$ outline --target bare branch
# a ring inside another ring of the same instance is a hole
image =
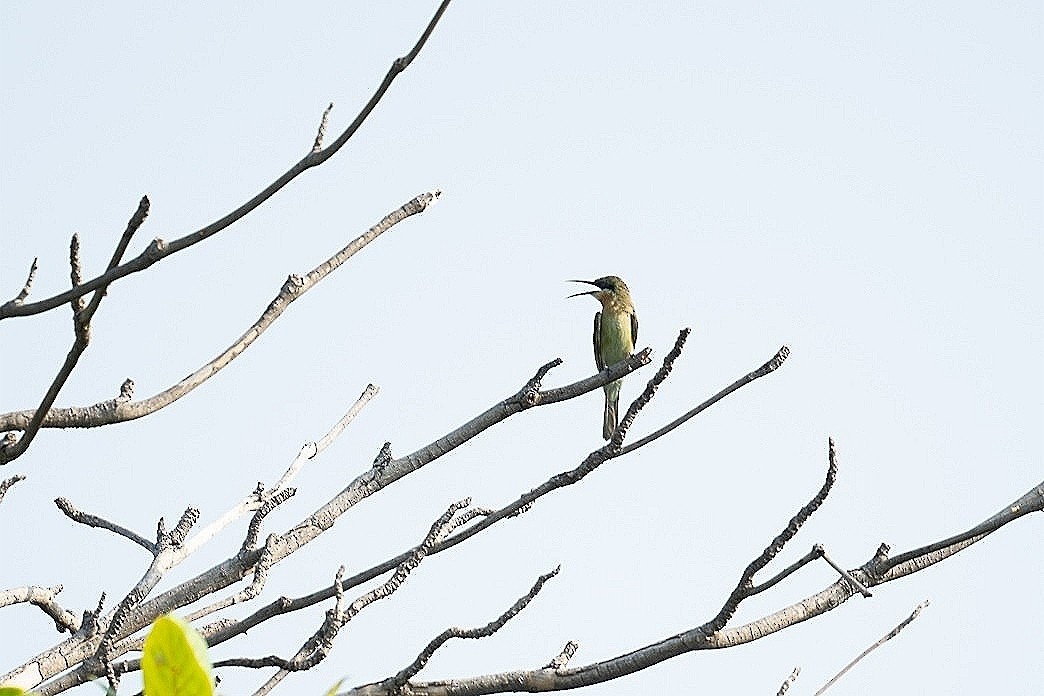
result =
[[[86,349],[90,339],[90,324],[107,289],[107,284],[102,284],[89,303],[84,307],[83,293],[73,295],[71,301],[75,339],[62,366],[46,392],[39,406],[33,411],[23,412],[25,427],[8,427],[0,416],[0,430],[23,430],[23,434],[16,442],[0,444],[0,466],[12,461],[25,452],[41,428],[56,398]],[[148,212],[148,199],[143,197],[138,208],[131,218],[125,231],[117,245],[109,264],[109,269],[114,268],[119,262],[130,238],[143,222]],[[80,260],[78,235],[74,234],[70,246],[71,279],[74,291],[80,286],[82,272]],[[10,305],[0,306],[0,315],[3,309]],[[21,308],[27,305],[16,305]]]
[[[38,258],[34,258],[32,263],[25,283],[20,291],[13,299],[8,302],[11,304],[18,305],[22,304],[31,291],[32,284],[33,284],[38,267]]]
[[[579,643],[575,641],[569,640],[558,655],[549,663],[543,669],[552,669],[557,670],[565,667],[575,654],[579,647]]]
[[[341,433],[354,419],[366,404],[378,393],[379,389],[376,385],[368,384],[361,395],[349,410],[318,442],[314,443],[314,452],[310,454],[308,458],[314,458],[323,452]]]
[[[859,592],[863,597],[868,598],[873,596],[871,592],[861,583],[847,571],[842,567],[832,560],[823,547],[817,544],[815,548],[819,550],[819,555],[832,567],[850,583],[855,590]]]
[[[318,631],[304,643],[293,658],[287,659],[272,655],[261,658],[232,658],[215,662],[214,667],[236,666],[253,668],[276,667],[285,672],[300,671],[309,669],[325,659],[340,628],[347,623],[369,605],[394,593],[426,556],[432,547],[445,537],[446,531],[458,511],[470,506],[470,499],[464,499],[453,504],[433,523],[424,539],[413,551],[410,557],[401,563],[389,579],[377,587],[353,601],[346,609],[341,610],[343,565],[338,572],[335,583],[337,603],[334,609],[327,612],[326,618]],[[265,693],[269,690],[262,687],[261,693]]]
[[[863,567],[875,575],[876,584],[896,579],[917,571],[942,560],[987,536],[1009,522],[1032,512],[1044,510],[1044,480],[1024,495],[988,519],[965,532],[929,545],[915,549],[890,559],[887,558],[888,547],[883,543],[869,568]]]
[[[316,457],[328,447],[378,391],[376,386],[369,384],[347,413],[318,443],[312,442],[306,443],[276,484],[266,491],[261,484],[247,497],[188,539],[182,547],[176,551],[174,562],[178,563],[203,545],[245,513],[258,510],[272,497],[276,496],[290,484],[307,461]]]
[[[789,676],[781,685],[777,693],[777,696],[784,696],[791,686],[796,680],[800,673],[800,667],[795,667],[791,674]]]
[[[255,512],[248,526],[247,534],[241,547],[241,553],[245,553],[255,548],[256,542],[259,535],[261,524],[266,516],[271,513],[274,509],[297,493],[295,488],[284,488],[273,495]]]
[[[620,454],[626,454],[666,434],[728,395],[759,378],[764,376],[778,369],[788,357],[791,350],[784,344],[770,360],[757,369],[736,381],[707,400],[673,421],[654,432],[622,448]]]
[[[178,523],[175,527],[167,536],[166,543],[175,548],[181,547],[188,533],[198,520],[200,516],[200,512],[197,508],[189,506],[184,512]],[[163,546],[163,541],[160,541],[158,545]]]
[[[51,409],[41,423],[41,427],[58,428],[97,427],[137,419],[151,414],[169,405],[193,390],[212,377],[242,353],[274,323],[290,304],[303,295],[375,239],[401,221],[426,210],[440,195],[440,191],[432,191],[417,196],[389,214],[334,255],[313,269],[304,277],[291,275],[258,319],[234,342],[216,357],[176,384],[148,398],[135,402],[116,400],[109,400],[91,406]],[[27,428],[36,411],[17,411],[0,415],[0,430],[17,430]]]
[[[401,689],[414,676],[420,672],[437,650],[451,638],[472,639],[477,639],[491,636],[501,628],[511,619],[523,610],[538,594],[546,581],[556,576],[560,570],[560,566],[547,573],[540,576],[527,594],[521,597],[506,611],[496,619],[481,627],[466,629],[455,627],[448,628],[430,642],[421,652],[414,661],[389,680],[389,684]]]
[[[318,151],[310,151],[306,156],[255,196],[225,216],[194,232],[167,243],[157,239],[143,253],[124,264],[109,269],[104,273],[70,290],[34,303],[6,303],[0,306],[0,320],[10,317],[38,314],[55,308],[87,293],[107,286],[118,279],[143,270],[171,255],[194,245],[225,229],[248,214],[305,171],[322,164],[340,149],[356,132],[383,97],[396,77],[412,63],[430,36],[451,0],[443,0],[421,36],[408,54],[395,60],[373,95],[349,126],[330,146]]]
[[[753,596],[770,588],[812,561],[821,557],[823,549],[822,545],[816,544],[807,554],[765,582],[752,586],[749,591],[749,596]]]
[[[819,696],[823,693],[843,676],[848,671],[871,652],[889,640],[893,638],[916,618],[924,608],[930,603],[926,600],[916,607],[911,614],[888,633],[882,637],[849,663],[837,674],[828,681],[825,685],[815,692],[814,696]]]
[[[659,386],[669,375],[673,368],[674,363],[680,355],[691,330],[687,328],[683,328],[677,337],[674,345],[665,357],[661,367],[654,375],[640,394],[630,405],[611,437],[610,449],[615,452],[619,451],[626,435],[638,414],[651,400]]]
[[[0,501],[2,501],[7,492],[10,487],[26,478],[24,474],[18,474],[1,481],[0,482]]]
[[[332,101],[324,111],[323,111],[315,140],[312,148],[312,152],[319,152],[322,148],[323,141],[325,137],[328,124],[328,119],[334,105]]]
[[[72,287],[75,288],[82,284],[82,267],[79,234],[73,233],[70,243],[70,279]],[[86,303],[81,296],[72,299],[70,303],[73,309],[74,315],[86,307]]]
[[[61,584],[49,588],[36,586],[31,586],[16,588],[0,591],[0,607],[21,603],[27,603],[37,606],[53,620],[57,631],[72,633],[80,628],[80,622],[73,613],[61,607],[55,599],[56,595],[62,591],[63,587]]]
[[[557,670],[545,669],[512,671],[456,680],[410,683],[415,693],[423,693],[427,696],[478,696],[484,694],[516,692],[543,692],[573,689],[613,680],[644,669],[677,656],[698,650],[723,649],[751,642],[837,608],[856,593],[846,580],[840,579],[827,588],[797,603],[744,625],[708,634],[705,624],[613,658],[583,666]],[[1005,509],[1011,514],[998,513],[987,522],[1002,526],[1030,512],[1044,510],[1044,481]],[[850,572],[866,584],[879,584],[897,579],[908,573],[886,576],[872,583],[873,577],[865,568],[883,563],[881,550],[862,568]],[[370,684],[343,692],[340,696],[398,696],[382,684]],[[951,555],[968,546],[962,541],[955,541]],[[937,551],[924,551],[922,558],[932,557]],[[908,572],[915,572],[931,564],[924,564]],[[982,538],[981,532],[971,543]],[[911,558],[902,563],[909,563],[917,559]],[[982,524],[973,529],[983,529]]]
[[[61,496],[53,501],[64,514],[75,522],[89,526],[108,530],[124,537],[143,547],[152,554],[156,554],[156,544],[130,530],[98,516],[79,511],[69,500]]]
[[[398,479],[414,471],[511,415],[534,405],[546,405],[596,389],[631,372],[649,361],[650,350],[646,349],[601,372],[574,384],[533,394],[524,388],[449,434],[410,455],[387,461],[381,459],[367,472],[358,477],[333,499],[282,535],[273,556],[273,564],[288,556],[329,527],[338,517],[357,503]],[[141,629],[157,616],[224,588],[246,576],[258,560],[260,552],[255,551],[245,555],[237,555],[136,607],[120,634],[127,635]],[[280,601],[271,604],[242,621],[219,628],[207,636],[209,644],[216,645],[273,616],[312,604],[334,595],[334,587],[298,600]],[[491,525],[490,518],[505,519],[532,501],[521,499],[432,547],[432,552],[451,547]],[[83,682],[90,674],[78,668],[46,684],[41,692],[44,696]],[[392,569],[410,557],[409,552],[344,582],[343,588],[352,587]],[[568,471],[543,488],[544,493],[566,484],[562,477],[570,478]],[[79,651],[68,648],[63,652],[64,660],[74,659]],[[538,371],[537,377],[543,376],[556,362],[552,362]],[[586,461],[573,474],[592,466]],[[601,457],[607,457],[611,452],[604,446]],[[128,643],[120,643],[116,649],[121,649]],[[543,494],[539,489],[533,499]]]
[[[184,512],[173,530],[165,533],[163,519],[159,520],[157,527],[157,540],[153,551],[154,557],[144,575],[117,605],[108,621],[108,625],[93,655],[85,659],[81,667],[86,674],[105,674],[112,690],[117,690],[120,675],[113,666],[110,656],[115,642],[122,634],[133,609],[139,605],[155,587],[174,563],[174,552],[181,544],[193,525],[198,521],[200,515],[199,510],[189,506]]]
[[[836,479],[837,470],[836,451],[832,437],[828,441],[828,469],[824,483],[816,494],[790,521],[787,526],[763,551],[760,556],[750,563],[742,574],[738,583],[716,617],[701,627],[710,634],[715,633],[723,628],[735,613],[740,603],[752,594],[754,575],[768,564],[797,533],[801,527],[820,506],[824,502]]]
[[[612,441],[589,455],[576,469],[557,474],[542,484],[496,511],[484,511],[482,520],[454,534],[435,546],[430,553],[438,553],[467,540],[500,521],[514,516],[548,493],[579,481],[602,462],[619,456],[628,449],[613,453]],[[502,410],[519,401],[543,405],[576,395],[575,390],[582,385],[588,391],[618,378],[618,370],[637,358],[647,358],[650,349],[646,349],[594,376],[565,387],[533,392],[535,381],[545,376],[548,370],[558,365],[560,361],[552,361],[541,367],[534,378],[514,396],[490,409],[478,419],[494,412],[506,417]],[[328,587],[313,593],[291,600],[277,600],[253,613],[225,631],[208,636],[209,645],[216,645],[244,632],[274,616],[299,610],[330,598],[336,589]],[[344,580],[345,588],[358,586],[392,570],[409,556],[412,551],[405,551],[395,557]],[[371,472],[362,476],[381,476],[394,460],[379,457],[374,466],[380,473]],[[673,349],[664,359],[668,366],[677,356]],[[685,331],[679,333],[675,348],[684,342]],[[655,376],[651,381],[653,392],[661,380]],[[661,367],[664,378],[669,371],[669,367]],[[457,430],[469,429],[471,424],[466,424]],[[721,398],[712,398],[708,403],[714,403]],[[305,524],[299,524],[296,529],[303,529]],[[350,485],[341,496],[354,487]],[[417,451],[424,452],[433,446]]]

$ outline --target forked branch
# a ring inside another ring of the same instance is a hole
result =
[[[323,163],[332,156],[354,135],[388,90],[395,78],[411,64],[425,44],[451,1],[443,0],[420,37],[409,53],[394,60],[384,78],[372,96],[352,122],[326,149],[310,149],[307,155],[255,196],[225,216],[194,232],[169,242],[157,239],[140,255],[123,264],[108,269],[104,273],[69,290],[40,301],[29,303],[10,301],[0,306],[0,320],[11,317],[34,315],[53,309],[129,275],[144,270],[162,259],[196,244],[227,228],[262,204],[303,172]]]
[[[85,303],[83,297],[84,293],[74,294],[70,301],[73,311],[73,323],[74,341],[63,363],[37,408],[26,413],[24,426],[16,428],[6,428],[0,419],[0,430],[23,430],[21,437],[13,441],[7,436],[0,444],[0,465],[6,464],[24,454],[40,429],[55,400],[90,342],[90,323],[108,289],[108,283],[98,285],[89,303]],[[108,269],[113,269],[118,265],[134,233],[140,228],[148,214],[150,205],[147,197],[143,197],[120,239],[108,264]],[[83,288],[78,236],[74,234],[70,246],[71,282],[74,290]],[[24,290],[31,284],[32,272]],[[20,303],[14,306],[19,308],[26,306]]]
[[[750,642],[837,608],[858,591],[842,577],[830,586],[798,603],[747,624],[710,633],[707,629],[717,623],[722,614],[703,625],[611,659],[574,668],[557,668],[552,665],[539,669],[507,672],[436,682],[408,682],[407,689],[430,696],[479,696],[484,694],[526,692],[546,692],[572,689],[613,680],[683,654],[699,650],[722,649]],[[966,533],[953,537],[945,550],[956,553],[995,529],[1031,512],[1044,510],[1044,481],[1005,509],[1009,514],[999,513]],[[903,569],[914,573],[928,565],[909,566],[916,561],[928,561],[942,550],[934,544],[901,556]],[[339,696],[398,696],[402,691],[386,688],[386,681],[342,691]],[[848,571],[863,583],[870,585],[865,567],[883,565],[886,554],[879,550],[864,568]],[[879,577],[878,584],[896,579],[902,575]],[[817,494],[795,519],[811,507],[821,495]],[[746,584],[742,579],[752,574],[749,567],[741,577],[740,588]],[[890,634],[894,634],[917,615],[915,614]],[[765,551],[771,553],[780,536]],[[759,558],[753,565],[763,567]],[[731,595],[725,609],[733,603]]]
[[[0,431],[28,429],[37,415],[41,413],[39,427],[60,428],[75,428],[98,427],[136,419],[149,415],[173,403],[193,390],[215,375],[253,344],[281,315],[289,305],[302,296],[371,242],[400,222],[425,211],[440,195],[439,190],[420,194],[390,213],[331,257],[303,276],[291,275],[258,319],[237,339],[216,357],[176,384],[146,399],[135,401],[123,398],[111,399],[88,407],[54,408],[44,412],[37,409],[0,414]]]

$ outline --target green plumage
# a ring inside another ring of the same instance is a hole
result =
[[[630,356],[634,351],[638,328],[637,316],[626,283],[617,276],[609,276],[593,281],[581,281],[597,286],[598,290],[578,294],[591,295],[601,303],[603,309],[594,316],[593,344],[596,366],[600,371]],[[603,422],[603,438],[609,440],[618,423],[618,408],[621,380],[617,380],[604,386],[605,404]]]

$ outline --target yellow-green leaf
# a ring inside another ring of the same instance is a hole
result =
[[[156,620],[144,643],[141,663],[143,672],[145,696],[213,696],[214,692],[211,665],[207,654],[205,642],[198,632],[183,620],[172,615],[164,615]]]
[[[335,696],[335,695],[345,680],[346,679],[342,678],[331,687],[325,694],[325,696]]]
[[[18,687],[10,686],[0,686],[0,696],[23,696],[26,692],[22,689]]]

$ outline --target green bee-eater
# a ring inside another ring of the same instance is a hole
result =
[[[591,281],[571,280],[596,286],[597,290],[579,293],[569,296],[591,295],[601,303],[602,311],[595,314],[594,320],[593,341],[596,366],[600,371],[630,356],[634,351],[638,330],[637,315],[626,283],[618,276],[607,276]],[[618,408],[621,380],[617,380],[604,386],[605,400],[603,427],[603,438],[609,440],[618,423]]]

